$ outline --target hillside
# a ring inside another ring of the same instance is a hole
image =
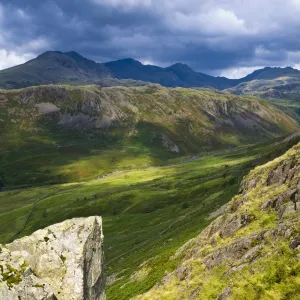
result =
[[[300,71],[291,67],[287,67],[283,68],[279,67],[265,67],[265,68],[257,70],[243,78],[242,81],[247,82],[247,81],[260,80],[271,80],[283,77],[287,77],[300,79]]]
[[[177,250],[175,255],[168,258],[170,261],[179,259],[180,262],[175,271],[166,275],[162,281],[146,294],[136,297],[135,299],[275,299],[299,300],[299,291],[300,265],[299,261],[300,251],[300,237],[299,233],[300,223],[299,203],[300,199],[300,143],[281,157],[255,169],[244,180],[238,195],[233,198],[231,202],[211,217],[216,217],[217,213],[222,214],[196,237]],[[138,272],[146,271],[148,267],[146,262]]]
[[[139,85],[145,85],[150,82],[159,84],[168,87],[208,87],[221,90],[234,87],[242,83],[257,80],[272,80],[281,77],[288,77],[299,80],[300,76],[300,71],[294,69],[289,67],[285,68],[273,68],[267,67],[263,69],[257,70],[245,77],[240,79],[230,79],[223,77],[216,77],[195,71],[185,64],[177,63],[171,66],[164,68],[152,65],[144,65],[140,62],[131,58],[128,58],[105,63],[98,63],[84,57],[73,51],[64,53],[59,51],[47,51],[36,58],[21,65],[0,71],[0,88],[5,89],[13,89],[46,84],[61,84],[80,85],[97,84],[103,86],[108,86],[122,85],[126,86]]]
[[[300,112],[300,79],[297,77],[290,77],[287,76],[283,77],[279,77],[275,79],[263,80],[255,80],[237,85],[236,87],[228,89],[226,91],[234,94],[241,95],[249,95],[259,97],[281,105],[283,107],[287,107],[295,111],[299,116]]]
[[[118,170],[158,165],[179,157],[213,150],[231,148],[242,145],[265,141],[295,131],[299,125],[299,119],[291,113],[283,112],[273,105],[255,98],[234,96],[209,90],[169,89],[154,84],[142,87],[124,87],[102,88],[95,86],[78,87],[49,85],[9,91],[0,91],[0,130],[2,142],[0,148],[1,157],[0,172],[0,180],[3,186],[14,187],[36,184],[57,183],[90,179]],[[19,168],[27,172],[16,172]]]

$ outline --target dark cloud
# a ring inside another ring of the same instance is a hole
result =
[[[65,51],[74,50],[89,58],[102,62],[126,57],[130,57],[164,66],[177,62],[187,63],[194,69],[214,74],[226,74],[225,70],[239,70],[266,65],[295,65],[299,63],[300,53],[300,41],[297,37],[300,29],[300,0],[254,0],[250,1],[238,0],[170,0],[41,0],[2,0],[0,4],[0,58],[3,62],[0,68],[12,65],[49,49]]]

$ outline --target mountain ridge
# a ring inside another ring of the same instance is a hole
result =
[[[207,87],[221,90],[235,87],[239,84],[257,79],[273,79],[284,76],[289,76],[300,79],[300,71],[289,67],[283,68],[275,67],[277,68],[268,67],[257,70],[243,78],[237,79],[231,79],[224,77],[217,77],[195,71],[186,64],[176,63],[165,68],[153,65],[145,65],[138,61],[132,58],[127,58],[109,62],[101,63],[96,62],[85,57],[74,51],[63,52],[59,51],[46,51],[35,58],[23,64],[0,71],[0,88],[7,89],[21,88],[30,86],[46,84],[67,84],[76,85],[97,84],[101,85],[101,81],[107,79],[129,80],[144,81],[145,85],[150,82],[160,84],[167,87]]]

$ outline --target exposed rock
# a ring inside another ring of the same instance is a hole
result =
[[[288,180],[292,180],[295,174],[299,174],[300,170],[300,166],[295,167],[296,159],[292,157],[291,159],[283,161],[278,165],[276,169],[272,169],[269,174],[267,180],[267,186],[272,185],[278,183],[284,183]]]
[[[189,297],[189,299],[199,299],[199,293],[201,288],[199,287],[197,287],[197,288],[193,290]]]
[[[229,299],[230,295],[231,295],[231,291],[229,287],[226,288],[217,296],[217,300],[225,300]]]
[[[281,210],[279,215],[281,219],[282,218],[283,218],[300,210],[300,209],[299,205],[295,210],[295,205],[293,204],[289,204],[284,206],[283,206]]]
[[[284,200],[284,196],[282,195],[281,195],[274,198],[270,199],[262,204],[261,209],[264,210],[273,209],[278,211],[282,204],[283,204]]]
[[[291,242],[290,247],[290,248],[294,250],[295,249],[300,247],[300,237],[296,239]]]
[[[238,260],[244,258],[252,247],[253,243],[258,237],[259,236],[255,234],[248,237],[242,238],[233,243],[228,245],[224,247],[222,247],[213,252],[214,253],[209,254],[203,258],[203,263],[206,267],[206,268],[210,269],[223,263],[233,260]]]
[[[38,230],[30,236],[25,237],[5,246],[0,246],[0,299],[7,299],[66,300],[101,300],[105,299],[105,293],[103,244],[102,221],[101,217],[90,217],[88,218],[79,218],[70,220],[50,226],[42,230]]]
[[[191,271],[190,271],[189,267],[185,266],[181,266],[176,270],[175,274],[177,278],[181,281],[186,280],[188,276],[189,276]]]
[[[258,183],[259,183],[260,179],[260,178],[255,177],[257,178],[253,178],[249,180],[243,180],[243,181],[239,190],[239,192],[244,194],[245,193],[249,190],[255,188]]]
[[[43,103],[39,103],[35,105],[39,110],[39,114],[42,115],[60,111],[60,108],[59,108],[55,105],[51,103],[47,102],[47,103],[45,102],[41,102]]]
[[[233,215],[226,219],[225,218],[225,223],[223,225],[221,230],[220,231],[220,236],[223,238],[233,236],[234,233],[241,228],[247,226],[254,218],[255,220],[255,216],[249,215],[243,215],[239,216]]]

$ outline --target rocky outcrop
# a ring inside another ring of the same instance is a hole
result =
[[[105,300],[105,293],[103,244],[102,221],[101,217],[90,217],[88,218],[79,218],[70,220],[50,226],[42,230],[39,230],[29,236],[16,240],[12,243],[4,246],[0,245],[0,299],[7,300],[21,299],[28,300],[52,300],[56,299],[61,300]]]
[[[166,275],[164,279],[147,293],[136,298],[139,299],[260,299],[268,299],[270,294],[272,299],[299,299],[299,284],[297,280],[300,275],[299,261],[300,257],[300,143],[284,155],[265,165],[254,169],[245,179],[240,190],[240,194],[233,198],[226,208],[223,214],[215,220],[195,238],[180,248],[170,259],[181,259],[181,262],[175,271]]]

